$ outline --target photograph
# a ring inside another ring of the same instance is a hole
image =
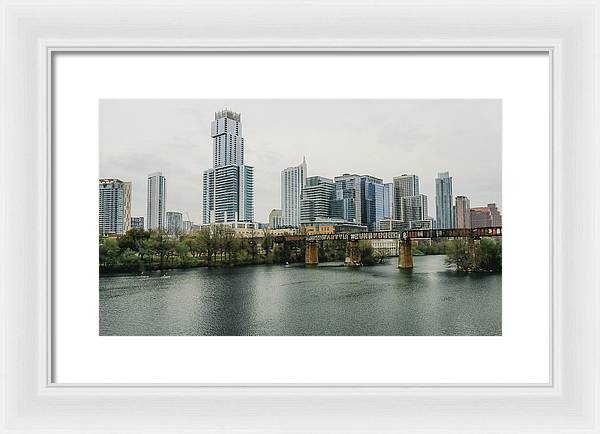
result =
[[[502,99],[100,99],[99,103],[99,336],[502,336]]]

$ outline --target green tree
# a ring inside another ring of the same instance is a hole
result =
[[[273,243],[274,243],[272,234],[269,230],[265,229],[264,234],[261,245],[263,250],[265,253],[265,255],[269,255],[273,248]]]
[[[451,266],[455,266],[458,271],[473,271],[498,272],[502,270],[502,248],[501,241],[493,238],[485,237],[478,242],[471,240],[470,242],[463,239],[453,240],[449,241],[446,245],[446,252],[447,256],[446,261],[447,265]]]
[[[446,251],[447,256],[446,260],[446,264],[456,266],[458,271],[469,271],[473,270],[475,265],[473,259],[472,253],[469,248],[469,243],[463,239],[457,239],[449,242]]]
[[[485,271],[494,272],[502,270],[502,245],[501,241],[487,237],[481,239],[478,251],[478,270]]]
[[[120,264],[121,263],[124,268],[132,270],[135,269],[139,269],[142,264],[141,257],[133,250],[128,248],[121,252],[119,259]]]
[[[113,238],[101,238],[99,246],[99,262],[105,267],[111,267],[117,264],[120,252],[119,244],[117,240]]]
[[[207,260],[209,264],[212,262],[213,256],[217,247],[211,228],[212,227],[207,226],[203,226],[198,233],[198,240],[199,244],[198,246],[201,252],[205,252],[207,256]]]
[[[188,261],[189,249],[188,245],[182,240],[178,242],[177,242],[175,246],[175,252],[179,259],[181,265],[185,266],[188,265]]]
[[[128,230],[125,234],[118,239],[119,247],[123,250],[130,249],[135,252],[139,252],[142,241],[149,239],[150,233],[141,228],[133,228]]]
[[[370,242],[366,241],[361,241],[359,244],[359,253],[361,260],[362,265],[373,265],[377,262],[374,256],[374,250]]]
[[[174,253],[175,249],[175,244],[164,231],[160,230],[156,231],[151,231],[149,239],[149,247],[153,254],[158,255],[159,259],[159,267],[163,269],[166,260]]]

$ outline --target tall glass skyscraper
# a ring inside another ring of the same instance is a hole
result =
[[[384,183],[383,200],[384,205],[383,214],[383,219],[395,219],[394,204],[394,183]]]
[[[305,223],[312,222],[316,220],[331,217],[331,201],[333,197],[335,186],[332,180],[321,176],[308,177],[302,193],[302,197],[300,203],[300,223]]]
[[[450,177],[448,172],[438,173],[438,176],[435,181],[436,189],[436,227],[440,229],[453,228],[454,224],[453,207],[452,177]]]
[[[241,114],[228,110],[224,110],[215,113],[215,118],[211,125],[211,135],[213,139],[213,167],[205,171],[203,175],[203,223],[253,222],[254,218],[254,208],[253,167],[244,164],[244,140],[242,132]]]
[[[350,222],[360,223],[362,214],[361,199],[360,176],[353,174],[343,174],[345,175],[335,177],[335,191],[331,206],[332,217],[346,220]]]
[[[369,228],[369,230],[376,230],[380,221],[384,219],[384,187],[382,179],[367,175],[363,175],[360,180],[361,184],[361,200],[362,204],[361,209],[361,223]]]
[[[405,174],[393,178],[394,192],[394,210],[395,218],[404,222],[403,200],[405,197],[414,196],[419,194],[419,179],[417,175],[410,175]]]
[[[375,230],[379,221],[384,220],[384,185],[382,179],[367,175],[344,174],[335,178],[335,190],[331,205],[332,217],[338,218],[368,226],[369,229]]]
[[[124,182],[118,179],[99,179],[99,235],[122,235],[130,229],[131,219],[131,182]]]
[[[419,177],[416,175],[410,175],[405,174],[393,178],[394,184],[394,208],[396,219],[406,223],[409,223],[428,219],[428,199],[426,195],[420,194],[420,188]]]
[[[300,165],[286,168],[281,173],[281,206],[284,226],[298,227],[300,222],[300,202],[303,190],[306,184],[307,170],[306,160],[304,158]]]
[[[166,180],[160,171],[149,175],[148,174],[147,187],[147,212],[146,221],[147,229],[152,230],[166,230]]]

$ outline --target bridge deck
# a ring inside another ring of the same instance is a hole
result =
[[[275,242],[292,241],[327,241],[342,240],[349,241],[395,239],[399,240],[422,239],[453,238],[476,238],[484,236],[502,236],[502,226],[496,226],[490,227],[468,229],[441,229],[419,230],[391,231],[358,232],[354,233],[321,234],[313,235],[305,235],[283,236],[275,237]]]

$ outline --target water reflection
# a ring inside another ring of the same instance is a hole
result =
[[[283,266],[276,265],[229,268],[174,270],[169,272],[169,278],[165,279],[158,273],[150,273],[149,277],[135,276],[109,276],[100,278],[100,334],[105,335],[501,335],[501,275],[466,275],[446,270],[443,256],[414,257],[414,270],[399,270],[394,259],[383,265],[354,269],[328,264],[309,268],[301,265]]]

